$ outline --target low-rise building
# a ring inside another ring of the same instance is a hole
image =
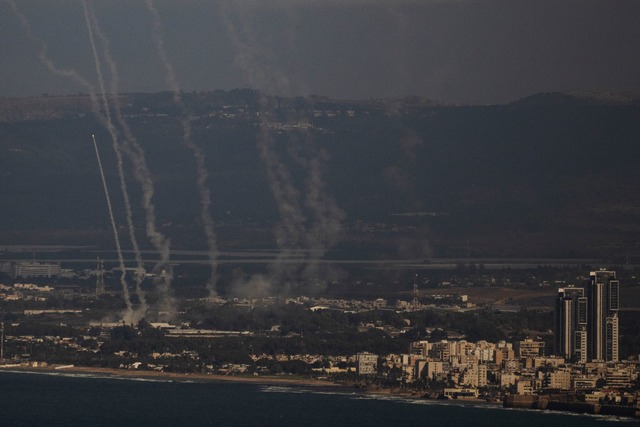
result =
[[[545,344],[543,341],[535,341],[531,339],[527,339],[522,341],[516,341],[514,344],[514,349],[517,357],[524,358],[533,358],[541,356],[544,356],[544,352]]]
[[[26,262],[15,262],[11,268],[11,277],[15,279],[19,277],[46,277],[59,276],[62,270],[59,263]]]
[[[566,370],[557,370],[549,373],[546,378],[546,384],[547,388],[554,389],[563,390],[567,390],[571,389],[571,375],[570,371]]]
[[[378,355],[367,352],[357,353],[356,360],[356,371],[358,375],[371,375],[377,373],[377,369]]]

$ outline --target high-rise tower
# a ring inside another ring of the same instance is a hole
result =
[[[616,272],[602,269],[590,273],[590,281],[587,294],[588,304],[588,326],[587,330],[588,356],[589,360],[601,360],[609,362],[615,362],[619,360],[618,345],[619,340],[618,325],[619,295],[619,282],[616,278]]]
[[[558,289],[558,296],[556,300],[554,321],[555,343],[555,354],[563,356],[569,359],[575,359],[583,362],[587,361],[587,299],[584,295],[584,289],[571,286]]]

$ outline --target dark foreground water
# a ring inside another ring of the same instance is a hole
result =
[[[315,427],[368,426],[404,426],[439,427],[450,426],[497,427],[501,426],[570,427],[601,426],[624,423],[639,424],[634,420],[538,411],[510,410],[484,405],[472,405],[368,396],[339,389],[321,389],[298,387],[267,386],[241,383],[198,383],[108,378],[82,375],[40,374],[0,372],[0,426],[139,426],[297,426]]]

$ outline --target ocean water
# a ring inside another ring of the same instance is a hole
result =
[[[53,426],[155,426],[303,426],[307,427],[404,426],[437,427],[454,426],[493,427],[507,426],[582,427],[628,424],[635,425],[639,421],[630,419],[572,414],[547,411],[515,410],[492,406],[372,396],[337,388],[320,388],[299,386],[275,386],[239,383],[185,382],[154,380],[121,379],[88,375],[0,372],[0,427]]]

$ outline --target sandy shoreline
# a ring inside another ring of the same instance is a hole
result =
[[[123,369],[94,367],[74,366],[53,366],[41,367],[0,365],[0,372],[5,371],[40,373],[67,373],[93,375],[103,375],[107,377],[130,378],[150,379],[180,381],[190,381],[232,382],[261,384],[274,385],[288,385],[322,387],[339,387],[343,388],[348,386],[348,384],[308,378],[292,377],[294,378],[269,376],[236,376],[226,375],[173,373],[153,371],[146,371]]]
[[[357,391],[366,395],[396,397],[402,399],[409,399],[432,400],[423,397],[421,392],[392,388],[380,388],[373,386],[358,387],[355,383],[343,382],[335,382],[308,378],[277,376],[236,376],[228,375],[172,373],[165,372],[94,367],[74,366],[69,365],[61,366],[53,365],[44,367],[0,365],[0,372],[22,372],[26,373],[98,375],[103,377],[160,380],[182,382],[226,382],[303,387],[332,388]],[[481,399],[460,399],[458,400],[438,400],[442,403],[450,403],[475,405],[479,404],[498,405],[502,406],[501,403],[491,402]]]

